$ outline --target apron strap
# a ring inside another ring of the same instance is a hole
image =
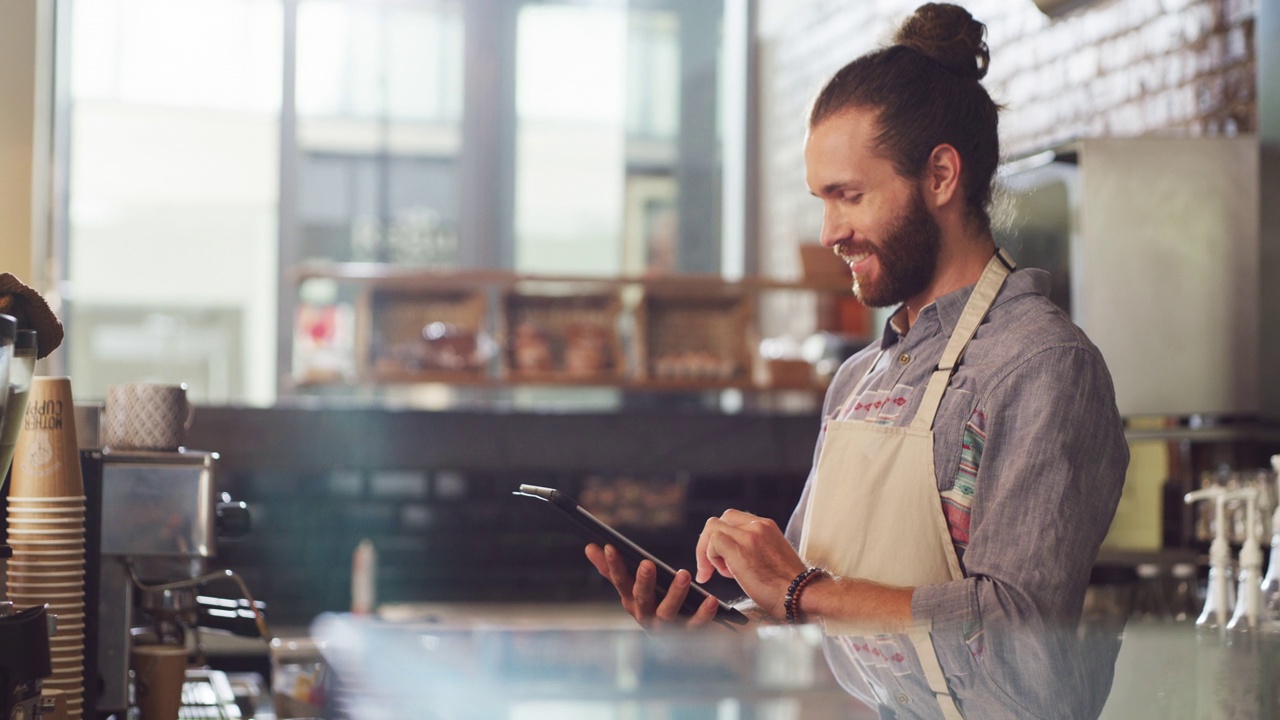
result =
[[[930,632],[922,626],[917,626],[907,632],[915,647],[928,685],[940,707],[944,720],[965,720],[947,687],[943,672],[932,643]]]
[[[936,369],[931,376],[921,403],[911,427],[926,430],[931,429],[944,392],[967,346],[992,305],[1005,279],[1016,265],[1003,249],[997,249],[972,292],[951,335]]]

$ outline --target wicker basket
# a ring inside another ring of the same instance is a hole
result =
[[[535,290],[512,289],[503,295],[502,367],[507,376],[515,380],[577,383],[615,383],[622,379],[625,368],[617,322],[621,306],[620,298],[615,290],[560,293],[539,292]]]
[[[461,381],[482,378],[487,370],[483,347],[486,298],[483,291],[466,287],[372,287],[362,299],[362,323],[368,342],[363,343],[369,350],[361,370],[363,375],[380,381],[413,380]]]
[[[646,293],[637,312],[638,342],[641,378],[649,383],[700,386],[737,386],[750,383],[752,366],[751,337],[753,298],[745,293],[730,291],[702,291],[691,288],[669,289],[650,288]]]

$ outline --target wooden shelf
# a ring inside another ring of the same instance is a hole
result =
[[[348,372],[310,367],[304,360],[291,382],[297,387],[433,383],[473,387],[544,386],[612,387],[628,391],[689,392],[725,390],[806,391],[824,389],[817,379],[810,388],[792,376],[773,387],[757,358],[760,295],[773,292],[816,294],[823,308],[835,302],[869,319],[869,311],[854,301],[849,281],[830,276],[818,283],[757,277],[727,280],[711,275],[620,276],[534,275],[492,270],[441,271],[370,263],[310,263],[295,267],[291,275],[296,288],[311,280],[326,280],[352,289],[341,296],[354,299],[354,354]],[[532,362],[517,350],[527,349],[532,324],[546,347],[546,363]]]

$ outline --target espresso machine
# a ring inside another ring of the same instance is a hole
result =
[[[96,475],[91,503],[98,507],[97,589],[96,670],[99,679],[96,706],[100,717],[123,712],[130,706],[130,653],[135,641],[182,644],[188,634],[206,622],[201,609],[205,584],[236,578],[232,573],[209,573],[208,561],[215,556],[218,540],[245,534],[250,526],[246,504],[215,494],[216,453],[196,451],[156,452],[100,450],[82,453],[82,459],[97,465],[85,478]],[[264,627],[258,607],[243,613],[256,615],[258,623],[248,623],[253,634]]]

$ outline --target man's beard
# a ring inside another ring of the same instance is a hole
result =
[[[838,250],[844,258],[870,250],[878,260],[879,272],[874,278],[859,278],[855,273],[853,291],[862,303],[870,307],[888,307],[900,304],[920,294],[928,287],[934,276],[940,251],[940,228],[925,206],[921,191],[917,187],[907,208],[894,222],[878,244],[841,245]]]

